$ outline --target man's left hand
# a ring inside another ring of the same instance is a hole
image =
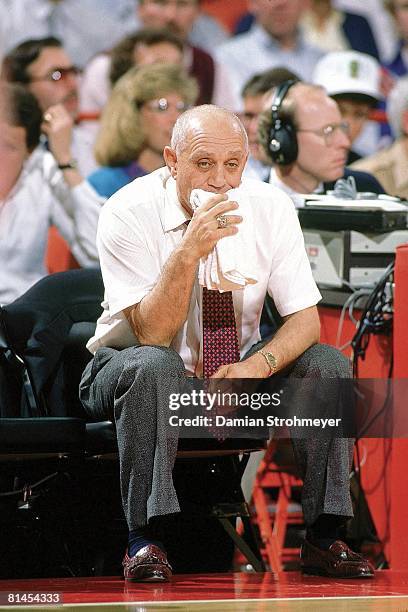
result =
[[[251,378],[260,379],[267,378],[270,374],[270,369],[262,355],[255,354],[246,360],[231,364],[222,366],[211,376],[211,378],[224,379],[228,378],[245,379]]]

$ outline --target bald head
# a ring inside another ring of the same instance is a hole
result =
[[[290,117],[296,125],[298,107],[312,105],[317,107],[328,103],[331,105],[337,106],[335,102],[330,98],[321,86],[302,82],[298,82],[290,87],[280,106],[280,112],[285,118]],[[264,107],[264,111],[269,116],[276,89],[275,87],[265,98]]]
[[[291,87],[285,99],[288,103],[292,105],[294,114],[295,122],[298,117],[300,107],[313,107],[318,109],[323,106],[329,106],[334,108],[338,108],[336,102],[328,96],[324,89],[320,86],[300,82]]]
[[[246,132],[239,118],[233,113],[223,108],[208,104],[195,107],[186,111],[177,120],[172,131],[171,147],[179,154],[187,147],[192,135],[201,131],[204,132],[208,131],[217,133],[218,129],[224,129],[229,128],[241,137],[245,153],[248,151],[248,140]]]
[[[238,187],[241,182],[241,178],[248,154],[248,142],[245,130],[239,119],[232,113],[225,109],[210,105],[203,105],[187,111],[180,116],[175,124],[170,147],[164,147],[164,158],[172,176],[176,182],[179,201],[185,209],[191,211],[190,197],[192,189],[200,189],[214,193],[225,193],[230,189]]]

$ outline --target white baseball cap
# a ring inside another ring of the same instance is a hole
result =
[[[380,90],[381,70],[380,64],[372,56],[362,53],[354,51],[329,52],[319,60],[315,67],[312,80],[314,84],[322,86],[327,92],[331,96],[343,94],[354,94],[365,95],[378,100],[382,99],[382,95]]]

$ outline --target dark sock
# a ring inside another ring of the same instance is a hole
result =
[[[313,545],[326,551],[335,541],[339,539],[339,529],[344,523],[344,517],[336,515],[324,514],[319,516],[317,520],[307,529],[306,538]]]
[[[147,527],[129,531],[128,544],[128,553],[129,557],[133,557],[140,549],[148,545],[155,545],[164,551],[164,546],[161,542],[152,538]]]

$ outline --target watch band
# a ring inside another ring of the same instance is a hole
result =
[[[272,374],[276,372],[277,368],[277,360],[275,356],[270,352],[263,350],[265,349],[260,349],[258,352],[264,357],[266,361],[270,368],[270,374]]]
[[[71,169],[77,169],[77,167],[78,165],[76,160],[73,159],[68,162],[69,163],[62,164],[58,164],[58,169],[62,170]]]

